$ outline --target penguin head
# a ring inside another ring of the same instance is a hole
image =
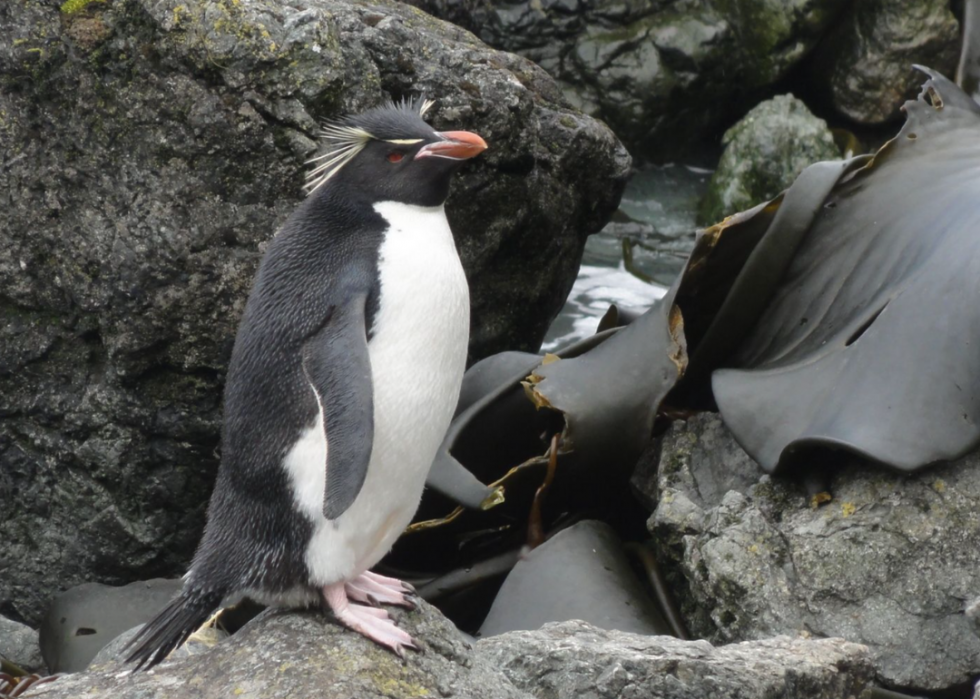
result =
[[[423,120],[424,113],[433,105],[428,101],[391,103],[324,126],[321,133],[328,149],[310,162],[317,164],[308,176],[306,188],[311,195],[319,191],[341,188],[346,196],[362,197],[372,202],[392,201],[423,206],[437,206],[443,204],[448,196],[451,176],[461,165],[487,148],[485,141],[478,135],[465,131],[438,132]]]

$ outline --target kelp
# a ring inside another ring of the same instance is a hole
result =
[[[925,70],[931,76],[918,100],[906,104],[907,120],[899,135],[873,155],[811,165],[782,195],[700,232],[685,268],[663,300],[627,326],[603,331],[555,359],[510,352],[483,361],[468,372],[460,409],[433,470],[430,485],[467,506],[487,505],[492,490],[482,483],[504,484],[515,468],[543,465],[550,435],[561,433],[560,472],[587,463],[610,471],[635,461],[650,435],[658,413],[718,408],[740,443],[767,470],[778,471],[811,447],[842,448],[897,468],[910,470],[963,454],[980,441],[977,404],[970,389],[980,372],[976,313],[972,311],[980,260],[976,252],[980,204],[980,108],[949,80]]]
[[[60,675],[41,676],[37,674],[33,674],[13,675],[5,671],[0,673],[0,699],[14,699],[23,695],[31,688],[37,688],[41,685],[57,680]]]
[[[514,480],[520,470],[545,464],[550,437],[561,428],[554,415],[542,412],[528,399],[522,384],[537,368],[562,359],[568,360],[584,355],[602,344],[636,316],[629,312],[622,314],[613,306],[602,320],[597,334],[574,344],[554,355],[542,355],[520,352],[503,352],[476,363],[466,372],[454,418],[430,470],[427,486],[465,507],[473,509],[488,509],[503,502],[505,481]],[[412,531],[430,527],[428,523],[413,525]]]
[[[724,420],[742,446],[769,472],[792,465],[795,454],[817,447],[840,448],[909,472],[937,461],[957,458],[980,443],[980,396],[975,389],[980,379],[980,321],[976,301],[980,287],[980,107],[952,82],[932,72],[918,101],[906,103],[907,120],[899,134],[870,158],[843,165],[840,178],[821,203],[812,198],[781,223],[778,219],[753,253],[753,259],[766,247],[780,248],[802,224],[807,227],[792,255],[758,264],[750,258],[725,304],[739,308],[768,295],[757,321],[750,326],[743,317],[736,323],[751,328],[711,377],[712,393]],[[739,285],[763,274],[778,280],[771,294],[744,292]],[[785,195],[779,213],[798,202],[793,186]]]
[[[468,370],[457,412],[430,475],[428,493],[416,522],[390,559],[433,581],[430,587],[472,623],[483,612],[474,610],[516,559],[513,553],[584,517],[615,518],[631,498],[621,490],[659,423],[700,410],[718,410],[740,444],[766,471],[792,474],[820,491],[832,449],[907,471],[962,455],[980,442],[980,314],[974,309],[980,285],[980,107],[949,80],[926,70],[930,77],[918,99],[906,104],[907,120],[899,134],[874,154],[810,166],[783,194],[699,232],[687,264],[665,296],[643,315],[611,309],[596,335],[554,355],[506,353],[486,359]],[[669,599],[655,593],[662,614],[673,621]],[[552,443],[557,446],[557,464],[547,470]]]
[[[533,630],[548,622],[580,619],[600,628],[647,634],[672,634],[672,628],[663,617],[634,573],[619,538],[611,527],[601,522],[583,521],[563,530],[518,562],[502,586],[480,630],[480,635],[486,637],[516,630]]]

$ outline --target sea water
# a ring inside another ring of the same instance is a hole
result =
[[[620,206],[610,223],[600,232],[589,238],[577,279],[562,310],[550,328],[542,347],[543,351],[552,352],[594,333],[600,319],[612,303],[623,308],[645,310],[664,294],[683,266],[693,246],[697,226],[695,222],[697,209],[711,175],[710,170],[691,165],[670,164],[659,166],[647,166],[636,172],[626,187]]]

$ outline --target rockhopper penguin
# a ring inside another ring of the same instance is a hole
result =
[[[415,643],[377,603],[411,606],[409,585],[370,572],[409,523],[418,506],[426,475],[455,409],[465,364],[469,326],[469,291],[443,207],[454,171],[488,146],[479,136],[465,131],[437,132],[423,120],[429,101],[386,105],[323,127],[327,152],[314,160],[306,198],[273,239],[260,266],[236,338],[225,389],[222,455],[205,530],[180,594],[132,640],[129,660],[146,669],[162,661],[217,610],[226,597],[242,595],[272,606],[303,606],[324,601],[339,621],[400,655]]]

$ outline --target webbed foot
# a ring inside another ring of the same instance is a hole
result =
[[[404,657],[404,649],[419,650],[419,647],[408,633],[397,627],[386,611],[373,607],[350,603],[346,587],[352,583],[339,582],[322,589],[324,599],[336,617],[341,623],[382,646],[390,649],[400,657]]]

